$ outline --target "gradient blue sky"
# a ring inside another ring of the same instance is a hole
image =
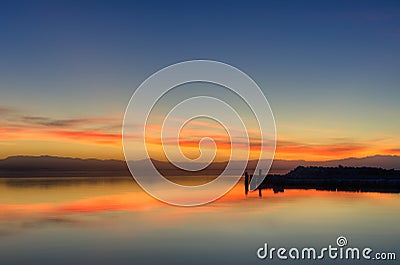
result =
[[[349,153],[338,153],[337,157],[370,155],[375,153],[400,154],[400,126],[398,120],[400,109],[400,1],[217,1],[183,2],[78,1],[3,1],[0,10],[0,108],[2,133],[0,157],[18,154],[46,154],[78,156],[123,157],[117,141],[103,155],[96,149],[97,141],[82,143],[71,138],[40,139],[40,133],[49,129],[32,125],[32,117],[56,121],[72,119],[116,120],[114,124],[100,124],[96,131],[104,129],[105,133],[118,134],[123,112],[134,89],[152,73],[170,64],[190,59],[210,59],[229,63],[248,73],[262,88],[269,100],[276,118],[278,137],[283,147],[300,148],[298,152],[282,154],[281,158],[298,158],[323,159],[334,158],[335,154],[304,150],[300,147],[325,148],[340,146],[361,146],[365,149],[350,149]],[[73,141],[76,149],[87,148],[91,152],[66,152],[58,143]],[[10,130],[29,126],[29,132],[16,137]],[[89,130],[78,126],[74,131]]]

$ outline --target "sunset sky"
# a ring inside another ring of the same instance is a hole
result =
[[[256,81],[268,99],[274,114],[277,128],[277,159],[325,160],[349,157],[360,157],[377,154],[400,155],[400,5],[398,1],[299,1],[237,2],[227,1],[190,3],[183,2],[147,3],[116,2],[42,1],[12,1],[0,7],[0,158],[16,155],[53,155],[86,158],[123,159],[121,136],[123,115],[132,93],[148,76],[169,65],[186,60],[207,59],[228,63],[244,71]],[[189,156],[197,153],[197,137],[208,136],[221,140],[218,146],[226,155],[225,132],[200,122],[187,128],[188,133],[182,133],[182,144]],[[162,157],[157,150],[157,141],[153,140],[155,157]]]

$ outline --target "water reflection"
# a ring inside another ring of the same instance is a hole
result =
[[[400,196],[396,194],[341,192],[286,189],[284,193],[276,193],[271,189],[263,190],[263,197],[259,199],[257,191],[244,194],[244,183],[240,183],[225,196],[213,203],[199,207],[183,207],[169,206],[152,198],[144,192],[128,177],[120,178],[28,179],[0,179],[0,264],[170,264],[202,264],[206,263],[259,264],[254,251],[266,241],[279,245],[314,245],[331,243],[340,234],[344,234],[355,244],[389,249],[398,248],[400,231],[399,225]]]

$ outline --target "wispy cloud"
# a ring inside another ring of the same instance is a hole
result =
[[[16,112],[16,109],[12,108],[13,107],[0,106],[0,115],[3,115],[12,113]]]
[[[350,156],[358,153],[359,152],[368,150],[369,146],[359,143],[353,142],[355,143],[341,143],[319,144],[309,144],[297,142],[291,142],[279,141],[277,147],[277,153],[285,154],[284,153],[303,155],[306,156],[314,155],[315,156],[324,156],[331,157],[340,156],[338,157],[346,156]]]
[[[396,155],[400,155],[400,148],[391,148],[389,149],[385,149],[385,152],[391,154]]]
[[[46,126],[53,127],[68,127],[70,128],[78,126],[92,126],[90,125],[99,126],[112,126],[112,127],[116,126],[120,127],[122,123],[122,120],[116,122],[116,117],[103,117],[91,118],[69,119],[56,119],[48,117],[38,116],[23,116],[19,119],[24,125],[26,124]]]
[[[21,115],[13,109],[4,108],[0,108],[0,113],[4,114],[0,118],[0,138],[3,142],[11,140],[26,140],[69,141],[76,141],[88,143],[103,144],[108,144],[121,145],[121,137],[122,115],[99,117],[87,117],[66,119],[62,119],[45,116],[31,116]]]
[[[122,114],[109,116],[60,118],[56,117],[39,115],[21,115],[22,111],[6,107],[0,107],[0,143],[4,155],[7,148],[11,148],[19,141],[49,141],[59,143],[78,143],[107,146],[111,148],[122,147]],[[400,154],[400,150],[398,140],[387,137],[376,139],[361,140],[353,138],[340,137],[322,136],[318,139],[311,141],[298,135],[294,138],[280,134],[277,141],[276,158],[283,159],[296,159],[317,160],[343,158],[351,156],[358,157],[377,154]],[[228,155],[234,143],[235,148],[248,149],[248,140],[236,136],[230,139],[226,130],[218,124],[201,121],[195,121],[192,125],[183,128],[179,137],[179,144],[181,148],[187,148],[193,150],[199,148],[199,141],[204,137],[210,137],[215,141],[217,149]],[[176,128],[163,127],[159,124],[155,123],[146,125],[146,143],[154,146],[156,152],[163,152],[161,138],[161,129],[165,131],[167,136],[163,144],[170,145],[176,145],[176,139],[169,137],[171,132],[175,132]],[[251,157],[257,157],[261,150],[261,143],[257,130],[249,134]],[[135,140],[138,136],[133,134],[125,136]],[[206,144],[200,147],[215,148],[212,144]],[[143,129],[138,127],[133,127],[133,131]],[[41,153],[45,152],[44,148]]]

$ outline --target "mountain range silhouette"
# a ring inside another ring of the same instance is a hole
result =
[[[0,160],[0,177],[34,177],[38,176],[42,177],[51,176],[117,176],[130,175],[126,162],[121,160],[110,160],[90,159],[50,156],[13,156]],[[349,167],[374,167],[386,169],[400,169],[400,156],[389,156],[378,155],[361,158],[349,158],[336,160],[322,161],[288,160],[274,160],[270,172],[274,174],[285,174],[299,166],[337,167],[338,165]],[[154,160],[152,159],[153,164],[162,174],[169,175],[184,175],[188,173],[179,169],[169,162]],[[214,162],[205,169],[196,173],[199,175],[214,175],[223,171],[228,162]],[[247,167],[247,171],[252,172],[256,166],[257,161],[250,160]],[[144,160],[128,162],[136,167],[145,167]],[[237,163],[233,160],[233,166]]]

